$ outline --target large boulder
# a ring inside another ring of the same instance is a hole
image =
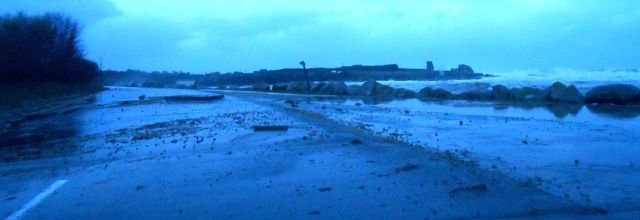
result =
[[[548,87],[546,91],[548,91],[548,97],[549,101],[552,101],[562,99],[563,94],[567,88],[567,86],[560,82],[555,82],[552,86]]]
[[[318,92],[323,94],[338,95],[344,95],[348,94],[348,88],[346,84],[344,82],[340,81],[331,81],[333,82],[326,83],[324,87],[321,88]]]
[[[572,85],[571,85],[566,88],[565,89],[562,93],[552,96],[553,101],[571,103],[575,103],[579,104],[584,103],[584,94],[583,96],[576,87]]]
[[[254,84],[253,83],[252,88],[253,90],[264,91],[269,91],[270,89],[270,85],[266,83],[262,82]]]
[[[436,89],[431,92],[431,97],[435,99],[446,99],[451,98],[452,94],[452,93],[444,89],[440,88]]]
[[[358,95],[363,96],[377,96],[388,97],[393,95],[394,89],[395,88],[385,85],[379,83],[374,80],[368,80],[368,81],[361,85],[358,92]]]
[[[358,94],[360,87],[361,86],[355,85],[349,85],[347,88],[347,93],[350,95],[358,95]]]
[[[321,92],[319,91],[327,85],[327,83],[323,82],[314,82],[316,83],[312,83],[311,87],[311,91],[314,92]]]
[[[532,101],[536,98],[541,91],[540,89],[532,87],[523,87],[521,88],[513,88],[510,90],[509,99],[511,101],[525,102]]]
[[[434,90],[430,87],[425,87],[418,92],[417,97],[418,99],[422,99],[427,100],[425,99],[430,99],[433,91]]]
[[[416,92],[408,89],[402,88],[398,88],[394,90],[394,92],[393,96],[397,98],[415,98],[416,96]]]
[[[466,100],[479,100],[481,101],[492,100],[493,95],[493,92],[488,90],[471,90],[473,91],[469,91],[458,94],[454,96],[455,99]]]
[[[602,103],[623,104],[627,104],[633,102],[640,102],[640,89],[632,85],[626,84],[614,84],[610,85],[599,86],[595,87],[585,94],[585,102],[590,103]]]
[[[493,100],[499,100],[504,101],[509,100],[510,92],[509,88],[503,85],[495,85],[492,87],[492,91],[491,95]]]
[[[440,88],[435,89],[435,90],[429,87],[425,87],[418,92],[417,97],[419,99],[423,100],[427,100],[438,99],[436,100],[448,99],[452,97],[452,93],[444,89]]]
[[[309,91],[309,88],[306,82],[304,81],[293,81],[295,82],[290,82],[287,87],[287,91],[294,92],[305,92]]]
[[[575,86],[570,86],[568,87],[560,82],[556,82],[551,86],[541,91],[535,99],[536,101],[549,102],[554,102],[577,103],[584,103],[584,96],[579,92]]]

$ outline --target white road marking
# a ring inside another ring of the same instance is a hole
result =
[[[27,203],[20,209],[13,213],[13,214],[6,218],[6,220],[17,220],[21,219],[24,214],[30,209],[34,207],[51,194],[57,189],[69,181],[67,180],[58,180],[52,184],[46,189],[31,200]]]

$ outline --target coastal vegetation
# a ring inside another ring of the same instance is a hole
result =
[[[85,58],[79,39],[81,28],[75,20],[63,14],[53,13],[32,16],[22,13],[15,14],[7,14],[0,18],[0,92],[0,103],[4,106],[19,106],[23,101],[28,100],[99,91],[102,86],[92,84],[99,71],[98,64]]]

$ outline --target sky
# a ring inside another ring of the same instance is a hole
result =
[[[194,73],[244,71],[298,67],[298,62],[304,60],[309,67],[335,67],[345,65],[362,64],[366,65],[395,63],[403,67],[423,68],[427,60],[433,61],[437,69],[448,69],[462,63],[467,64],[482,72],[534,69],[545,70],[556,68],[593,69],[623,69],[640,67],[640,4],[635,0],[476,0],[439,1],[419,0],[322,0],[295,1],[275,0],[66,0],[0,0],[0,12],[38,14],[49,12],[63,12],[77,19],[83,27],[82,41],[87,57],[99,63],[103,68],[116,70],[135,69],[151,71],[188,71]]]

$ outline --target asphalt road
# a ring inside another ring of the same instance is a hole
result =
[[[342,125],[318,114],[291,108],[281,103],[228,96],[224,100],[206,103],[149,101],[107,103],[28,123],[20,134],[30,140],[38,134],[44,139],[2,148],[3,158],[0,167],[0,216],[9,219],[214,219],[305,219],[310,218],[333,219],[414,219],[571,217],[597,218],[606,216],[601,209],[580,205],[568,199],[551,195],[528,184],[516,181],[498,172],[480,168],[474,163],[460,160],[453,155],[411,145]],[[288,125],[288,131],[268,132],[254,132],[253,125]],[[136,97],[145,90],[131,90],[114,94]]]

